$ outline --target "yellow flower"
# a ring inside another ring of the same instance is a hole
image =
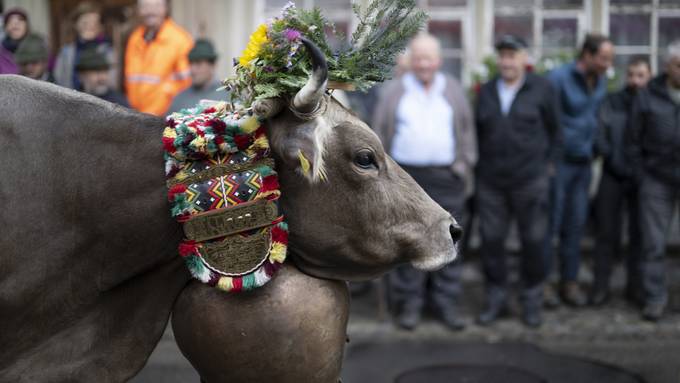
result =
[[[249,41],[247,46],[242,53],[239,59],[239,64],[245,67],[253,60],[257,57],[260,52],[262,45],[268,41],[266,33],[267,31],[267,24],[260,24],[256,30],[252,34]]]

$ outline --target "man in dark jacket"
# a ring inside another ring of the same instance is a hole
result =
[[[528,59],[526,42],[516,37],[508,35],[501,38],[496,45],[498,53],[497,59],[500,76],[489,81],[481,89],[476,107],[476,119],[480,160],[477,166],[477,193],[476,198],[482,244],[480,250],[486,282],[486,305],[477,322],[483,325],[491,323],[507,308],[508,277],[504,244],[512,218],[517,219],[522,248],[521,276],[522,280],[521,300],[523,307],[522,321],[528,326],[537,327],[542,323],[541,313],[543,281],[546,275],[542,252],[549,220],[549,172],[557,157],[560,137],[554,93],[548,81],[526,71]]]
[[[639,181],[639,195],[642,248],[642,260],[641,267],[644,296],[643,318],[656,322],[662,317],[668,298],[668,294],[665,283],[665,247],[674,212],[680,198],[680,40],[668,47],[665,72],[651,81],[647,88],[640,92],[634,102],[628,132],[628,151],[636,177]]]
[[[645,57],[634,56],[627,65],[625,88],[618,92],[608,95],[600,108],[599,115],[599,131],[595,149],[605,159],[595,204],[597,239],[596,247],[593,255],[594,265],[594,282],[589,296],[590,303],[597,306],[606,302],[609,297],[610,278],[613,259],[621,253],[623,214],[624,210],[628,212],[629,253],[627,259],[627,281],[626,296],[632,303],[639,302],[640,283],[639,278],[640,235],[638,217],[637,184],[632,176],[632,170],[624,152],[624,136],[634,97],[640,89],[644,88],[651,77],[651,68]]]
[[[550,72],[547,77],[552,83],[558,96],[559,121],[564,139],[563,156],[557,164],[552,186],[552,208],[550,234],[546,242],[546,262],[548,274],[552,271],[553,256],[552,237],[559,235],[559,249],[561,285],[560,292],[563,301],[572,306],[583,307],[588,301],[577,282],[580,265],[580,244],[587,217],[589,197],[588,193],[591,177],[593,150],[597,129],[597,111],[606,94],[607,81],[605,73],[612,63],[614,54],[614,47],[609,39],[601,35],[589,34],[585,39],[578,57],[574,62],[565,65]]]
[[[129,104],[125,96],[121,93],[114,90],[110,72],[111,65],[108,59],[106,51],[98,47],[92,47],[82,51],[77,60],[75,68],[77,73],[78,82],[82,87],[82,91],[113,103],[129,108]]]

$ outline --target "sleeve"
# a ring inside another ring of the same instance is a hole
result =
[[[545,127],[546,127],[550,142],[550,147],[548,157],[553,164],[555,164],[559,162],[562,156],[563,150],[563,138],[561,126],[559,122],[559,102],[558,95],[553,86],[547,81],[545,90],[543,111]]]
[[[633,102],[632,108],[624,138],[624,148],[625,154],[632,167],[632,171],[635,178],[639,181],[642,177],[643,171],[642,142],[647,123],[645,103],[646,103],[645,94],[645,90],[641,90],[635,98]]]
[[[170,77],[170,93],[174,96],[191,85],[191,81],[189,68],[190,66],[188,58],[188,53],[191,48],[192,43],[190,40],[178,56],[173,69],[173,72]]]
[[[609,133],[609,128],[608,123],[611,119],[612,110],[611,103],[611,98],[607,97],[601,106],[598,112],[598,129],[595,144],[595,154],[606,157],[611,153],[611,146],[608,139]]]

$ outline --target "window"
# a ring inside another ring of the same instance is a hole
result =
[[[667,46],[672,42],[680,39],[680,1],[674,0],[610,0],[609,31],[612,40],[615,44],[617,56],[614,65],[617,77],[622,80],[625,75],[626,64],[632,55],[642,55],[649,58],[653,70],[656,74],[663,66],[663,55]]]
[[[430,20],[427,27],[429,33],[436,37],[440,40],[442,48],[442,60],[443,58],[442,71],[460,79],[465,75],[465,59],[468,46],[465,39],[469,34],[466,33],[466,27],[470,25],[467,21],[470,14],[467,0],[418,0],[418,6],[427,11],[430,16]]]

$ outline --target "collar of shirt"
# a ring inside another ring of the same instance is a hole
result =
[[[434,76],[432,84],[429,90],[426,90],[421,81],[417,79],[413,73],[409,72],[403,76],[403,83],[405,88],[407,92],[417,92],[422,95],[426,97],[430,97],[437,96],[443,93],[445,88],[445,84],[446,80],[444,75],[440,72],[437,72]]]
[[[502,78],[498,78],[497,83],[497,90],[499,98],[502,114],[507,115],[511,108],[513,102],[517,94],[524,84],[526,79],[525,75],[523,78],[514,85],[511,86],[506,83]]]

